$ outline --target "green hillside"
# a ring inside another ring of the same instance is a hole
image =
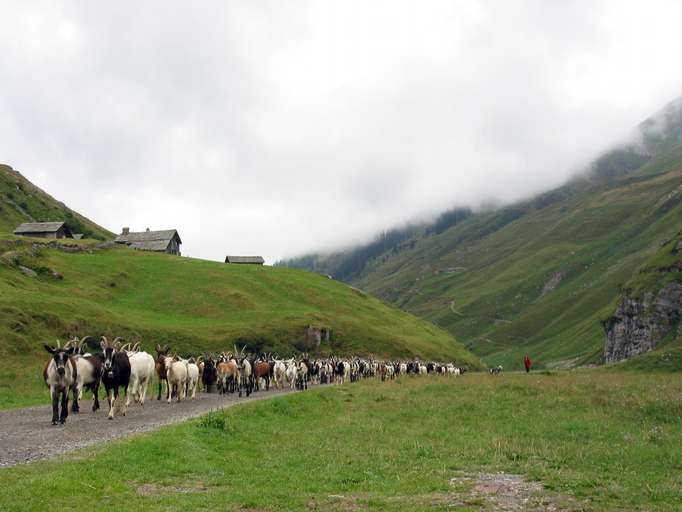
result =
[[[74,233],[83,233],[85,237],[103,240],[111,239],[115,236],[110,232],[74,211],[37,187],[9,166],[0,164],[0,233],[10,233],[20,224],[25,222],[64,221]]]
[[[583,174],[562,187],[528,200],[500,209],[469,214],[465,210],[444,229],[437,230],[430,226],[412,228],[409,236],[359,265],[347,281],[408,311],[440,324],[487,362],[519,368],[526,352],[541,366],[564,367],[600,361],[605,341],[601,321],[613,313],[622,287],[661,244],[681,229],[682,211],[682,102],[676,101],[641,125],[636,142],[605,153]],[[320,271],[334,275],[345,255],[309,257]],[[353,260],[358,252],[348,251],[345,260]]]
[[[149,350],[158,342],[167,343],[182,353],[230,349],[234,343],[245,344],[254,349],[288,354],[301,347],[307,325],[330,327],[332,332],[331,340],[320,345],[320,353],[413,356],[451,360],[478,367],[481,363],[457,343],[450,334],[429,322],[414,317],[346,285],[312,273],[286,268],[227,265],[221,263],[115,248],[102,250],[83,244],[81,252],[68,252],[51,249],[33,250],[28,244],[6,241],[0,243],[0,355],[6,363],[0,371],[0,404],[18,396],[21,402],[27,396],[42,396],[35,386],[40,384],[39,367],[45,360],[41,343],[74,335],[140,337]],[[20,266],[33,269],[38,275],[31,277],[22,272]]]

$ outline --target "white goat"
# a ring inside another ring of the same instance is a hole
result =
[[[187,389],[186,394],[193,399],[197,398],[196,397],[196,393],[198,385],[200,372],[199,365],[195,363],[193,359],[191,359],[185,363],[187,363]]]
[[[131,384],[131,392],[126,399],[126,408],[130,402],[130,396],[132,395],[134,400],[141,405],[144,405],[145,398],[149,387],[153,379],[155,371],[155,361],[152,355],[144,351],[138,352],[128,351],[131,370],[130,382]]]
[[[167,402],[171,403],[173,391],[176,393],[178,402],[185,398],[186,384],[188,379],[187,362],[180,359],[176,357],[166,357],[164,362],[166,368],[169,386],[169,390]]]
[[[277,389],[282,389],[283,384],[286,382],[286,367],[283,361],[279,360],[275,360],[274,368],[273,369],[275,385]]]
[[[292,390],[295,389],[298,372],[296,363],[295,363],[294,359],[290,359],[285,363],[287,363],[286,370],[286,379],[289,383]]]

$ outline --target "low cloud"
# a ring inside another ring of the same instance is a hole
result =
[[[682,5],[674,1],[477,2],[351,1],[338,2],[160,2],[100,4],[32,2],[0,6],[0,157],[67,204],[112,230],[176,227],[181,231],[186,255],[221,260],[225,254],[263,254],[268,260],[363,241],[381,229],[455,206],[475,206],[484,201],[508,202],[557,185],[606,146],[628,134],[635,125],[682,92],[682,48],[678,36]]]

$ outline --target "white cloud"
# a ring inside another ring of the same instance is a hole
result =
[[[264,254],[269,260],[361,240],[384,228],[424,214],[457,205],[474,205],[488,199],[510,201],[561,183],[577,167],[682,91],[682,48],[678,34],[682,19],[682,4],[674,1],[632,2],[607,1],[425,2],[391,0],[384,2],[344,1],[274,2],[119,2],[112,4],[33,2],[0,5],[0,157],[57,197],[112,230],[175,227],[181,231],[185,254],[221,260],[226,253]]]

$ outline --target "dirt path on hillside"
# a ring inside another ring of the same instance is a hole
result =
[[[80,448],[150,430],[196,417],[213,410],[226,408],[234,405],[291,393],[291,391],[272,391],[255,393],[248,398],[238,398],[236,394],[226,395],[199,393],[194,401],[188,400],[178,403],[168,404],[164,401],[148,400],[143,407],[136,404],[131,404],[125,417],[118,415],[112,420],[107,419],[108,406],[105,400],[101,402],[101,409],[95,413],[91,412],[92,400],[83,400],[79,403],[81,412],[77,414],[70,413],[65,425],[51,426],[52,409],[51,405],[39,406],[0,412],[0,467],[6,467],[51,457]]]

